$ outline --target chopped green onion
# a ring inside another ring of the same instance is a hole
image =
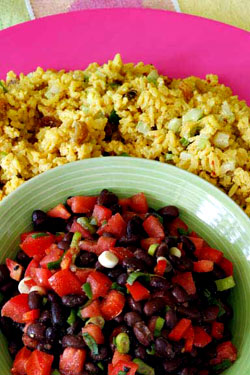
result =
[[[103,220],[102,223],[102,227],[103,227],[107,224],[107,220]]]
[[[81,313],[82,307],[80,307],[77,312],[77,316],[83,320],[84,322],[85,318],[83,318]]]
[[[73,325],[75,323],[76,319],[76,311],[73,309],[72,308],[69,316],[67,320],[67,322],[69,325]]]
[[[9,91],[7,89],[1,80],[0,81],[0,87],[2,88],[4,93],[7,93]]]
[[[56,232],[56,236],[66,235],[65,234],[64,232]]]
[[[170,120],[168,124],[168,129],[174,132],[175,133],[177,133],[179,130],[182,124],[182,120],[178,118],[174,118]]]
[[[1,292],[0,295],[0,302],[1,304],[4,298],[4,296]]]
[[[6,152],[0,152],[0,160],[7,156],[9,154]]]
[[[123,333],[119,333],[116,337],[116,347],[119,353],[123,354],[127,354],[129,352],[130,346],[130,342],[129,337],[127,333],[121,332]]]
[[[47,304],[48,300],[46,297],[43,297],[42,302],[43,306],[45,306]]]
[[[81,233],[79,232],[75,232],[72,239],[70,246],[72,248],[78,248],[78,244],[81,238]]]
[[[93,337],[86,332],[84,332],[83,335],[84,340],[86,344],[94,355],[98,355],[99,353],[98,345],[97,344]]]
[[[125,371],[120,371],[119,370],[118,375],[127,375],[127,372]]]
[[[139,276],[140,277],[146,277],[148,280],[150,277],[151,276],[147,273],[145,273],[138,271],[134,271],[136,272],[132,272],[129,276],[127,280],[127,282],[129,285],[133,285],[133,284]]]
[[[129,157],[131,156],[127,153],[124,152],[119,155],[120,156],[125,157]]]
[[[215,281],[217,288],[218,291],[224,291],[234,287],[236,285],[234,280],[233,276],[230,276],[222,279],[216,280]]]
[[[119,115],[118,115],[114,109],[113,109],[110,114],[108,120],[108,121],[111,125],[115,125],[118,126],[119,124],[120,119],[121,119]]]
[[[216,371],[220,371],[220,372],[225,370],[231,366],[232,364],[233,363],[229,360],[227,359],[225,360],[221,363],[214,366],[213,365],[213,370]]]
[[[126,291],[126,289],[118,284],[117,282],[113,282],[111,286],[111,289],[121,291],[119,292],[125,293]]]
[[[167,305],[166,304],[165,311],[166,312],[167,312],[171,310],[171,307]]]
[[[182,137],[180,140],[180,143],[184,146],[182,147],[187,147],[189,144],[189,140],[185,139],[187,138]]]
[[[195,108],[191,109],[182,116],[183,123],[184,122],[193,121],[195,122],[199,120],[203,117],[203,113],[202,109],[198,108]]]
[[[158,317],[155,324],[154,335],[155,337],[159,337],[161,334],[162,329],[165,323],[165,321],[162,317]]]
[[[47,268],[50,270],[52,270],[59,269],[60,267],[60,265],[64,256],[65,252],[58,260],[50,262],[47,264]]]
[[[47,233],[43,233],[39,232],[41,233],[35,233],[30,236],[34,239],[36,239],[42,237],[46,237],[49,235]]]
[[[183,235],[187,236],[189,233],[189,231],[182,228],[177,228],[178,233],[179,235]]]
[[[182,254],[180,250],[176,247],[171,247],[169,251],[171,255],[175,256],[179,258],[180,258]]]
[[[102,363],[103,362],[98,362],[97,365],[102,371],[104,371],[104,367]]]
[[[173,154],[171,153],[166,153],[165,156],[166,160],[168,160],[168,161],[173,159]]]
[[[54,370],[53,371],[51,375],[60,375],[61,373],[56,369]]]
[[[86,217],[81,217],[77,219],[77,223],[81,225],[82,227],[90,232],[90,234],[94,234],[96,232],[96,228],[92,225],[89,222],[88,218]]]
[[[92,299],[93,296],[91,286],[89,282],[86,282],[82,287],[83,290],[89,299]]]
[[[89,222],[91,225],[96,226],[97,226],[97,222],[96,218],[92,217]]]
[[[157,82],[157,80],[159,76],[157,71],[156,70],[152,70],[147,76],[147,78],[148,82],[156,84]]]
[[[155,253],[157,248],[158,248],[159,244],[151,244],[148,250],[148,254],[152,256],[154,256]]]
[[[146,350],[147,354],[151,355],[155,355],[156,351],[155,349],[155,345],[153,344],[152,343],[151,348],[147,348]]]
[[[215,305],[219,307],[219,311],[218,316],[219,317],[225,314],[225,309],[224,309],[220,300],[215,298],[211,295],[211,292],[207,289],[205,289],[203,293],[206,298],[207,298],[209,305]]]
[[[85,325],[92,324],[94,324],[98,326],[102,329],[103,329],[105,322],[104,318],[101,316],[95,316],[97,317],[93,317],[89,319],[88,319]]]
[[[143,375],[155,375],[155,370],[140,359],[137,358],[132,361],[135,363],[139,366],[137,370],[137,373]]]

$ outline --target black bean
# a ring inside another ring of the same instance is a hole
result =
[[[221,321],[229,320],[232,319],[233,315],[233,311],[232,307],[227,304],[226,304],[223,302],[221,302],[221,305],[223,309],[226,312],[219,317],[217,318]]]
[[[110,207],[111,210],[113,215],[117,213],[123,214],[122,213],[122,206],[118,204],[115,204]]]
[[[80,319],[77,319],[71,326],[67,328],[67,334],[73,335],[78,333],[81,330],[82,322]]]
[[[40,308],[42,304],[42,300],[43,298],[38,292],[34,291],[32,292],[30,292],[28,296],[28,304],[30,309],[40,309]]]
[[[91,352],[90,354],[91,358],[95,361],[102,361],[106,359],[107,359],[109,353],[108,352],[108,348],[105,346],[103,346],[99,345],[99,353],[100,354],[96,355]]]
[[[218,313],[218,307],[214,305],[215,306],[210,306],[203,310],[202,315],[202,320],[205,322],[211,322],[215,320],[216,320]]]
[[[98,260],[95,264],[95,269],[98,271],[105,273],[106,270],[107,272],[107,269],[101,265],[101,264]]]
[[[94,364],[90,362],[86,362],[88,363],[85,363],[85,368],[87,372],[88,370],[88,373],[92,374],[96,374],[95,375],[99,373],[99,369],[98,366],[97,366]]]
[[[142,346],[137,346],[139,347],[136,347],[134,351],[135,357],[141,359],[141,360],[145,360],[147,357],[146,349]]]
[[[168,222],[172,221],[173,220],[179,216],[179,211],[177,207],[169,205],[169,206],[162,207],[162,208],[158,210],[158,213]]]
[[[169,249],[167,243],[163,242],[164,243],[161,243],[158,247],[156,251],[156,255],[157,259],[159,257],[166,257],[168,255],[169,251]]]
[[[174,326],[177,324],[177,316],[175,311],[174,310],[170,310],[168,311],[167,311],[165,316],[166,326],[171,329],[175,327]]]
[[[1,286],[7,282],[8,282],[10,278],[10,274],[8,269],[6,265],[5,264],[1,264],[0,267],[0,284]]]
[[[147,267],[146,266],[145,262],[144,262],[141,260],[134,258],[125,258],[122,262],[122,266],[127,269],[128,272],[141,271],[145,271]]]
[[[111,192],[106,189],[103,189],[97,199],[97,204],[100,205],[108,207],[110,207],[118,203],[118,198],[115,194]]]
[[[59,336],[59,332],[57,328],[55,327],[48,327],[46,330],[45,334],[47,341],[52,342],[53,342],[57,341]]]
[[[64,348],[67,347],[73,347],[79,349],[81,349],[85,347],[86,346],[84,340],[83,342],[83,338],[81,336],[71,335],[65,335],[62,340],[62,345]]]
[[[120,324],[123,323],[124,319],[124,315],[122,314],[119,315],[113,319],[116,323]]]
[[[37,340],[40,341],[45,339],[45,336],[46,326],[40,323],[32,323],[34,324],[30,324],[27,329],[27,335],[32,338]]]
[[[16,261],[20,264],[26,268],[29,263],[31,259],[21,250],[19,250],[16,256]]]
[[[34,210],[32,214],[32,220],[34,228],[40,230],[44,229],[47,223],[48,217],[46,213],[40,210]]]
[[[137,236],[140,235],[144,235],[145,233],[142,224],[143,224],[143,220],[138,216],[134,216],[131,220],[128,221],[127,226],[127,235],[128,237],[132,237],[133,235]]]
[[[227,277],[226,276],[225,272],[216,264],[214,264],[214,267],[212,272],[212,276],[215,280],[223,278]]]
[[[192,253],[194,252],[196,248],[193,242],[187,237],[182,235],[181,237],[180,235],[180,239],[183,245],[183,250],[184,250],[190,253],[190,252]]]
[[[177,247],[178,243],[178,237],[174,236],[167,236],[164,241],[165,241],[169,249],[172,247]]]
[[[4,317],[0,317],[0,328],[2,332],[7,338],[12,336],[15,337],[16,331],[17,331],[15,326],[14,326],[13,322],[10,318]]]
[[[5,295],[8,295],[13,294],[16,290],[17,292],[17,288],[18,284],[15,280],[10,279],[11,280],[7,281],[8,282],[4,284],[0,287],[0,291]]]
[[[41,323],[46,324],[50,324],[51,322],[51,312],[47,310],[44,310],[41,314],[39,320]]]
[[[74,233],[70,232],[68,232],[64,235],[63,240],[63,241],[67,241],[71,242],[73,237]]]
[[[175,371],[181,366],[182,362],[182,358],[178,357],[176,358],[175,358],[171,360],[164,361],[163,366],[164,366],[164,370],[168,373],[171,373]]]
[[[63,308],[60,304],[56,303],[52,303],[51,306],[52,324],[54,325],[63,326],[65,321],[64,311]]]
[[[68,250],[70,247],[70,243],[71,243],[70,241],[66,241],[62,240],[63,241],[58,242],[57,247],[58,245],[58,248],[64,251]]]
[[[179,303],[183,303],[188,301],[189,299],[189,297],[187,293],[181,286],[177,285],[175,285],[172,290],[172,294]]]
[[[65,306],[73,308],[74,307],[81,306],[86,302],[87,298],[85,295],[82,295],[70,294],[62,297],[62,302]]]
[[[15,357],[18,352],[20,349],[22,344],[18,342],[17,342],[16,338],[15,340],[9,342],[8,347],[9,352],[12,357]]]
[[[92,253],[85,251],[81,251],[79,255],[76,260],[75,264],[79,267],[91,267],[97,260],[97,256],[93,253]]]
[[[153,267],[154,265],[154,259],[144,251],[142,249],[138,249],[134,252],[134,256],[138,259],[141,260],[146,263],[147,266],[149,267]]]
[[[184,368],[178,372],[178,375],[196,375],[198,371],[197,368],[191,367],[186,367]]]
[[[52,303],[54,303],[52,302],[58,303],[60,302],[60,298],[57,294],[52,291],[50,291],[47,295],[48,301]]]
[[[135,335],[137,339],[140,343],[141,344],[146,347],[150,345],[150,344],[153,340],[153,335],[149,329],[143,321],[141,321],[134,324],[133,329]]]
[[[140,313],[138,314],[142,313],[142,306],[140,302],[139,301],[135,301],[131,296],[128,296],[127,299],[128,304],[130,308],[134,311]]]
[[[124,271],[122,267],[118,266],[114,267],[113,269],[109,270],[108,275],[109,278],[113,279],[117,279]]]
[[[126,283],[128,277],[127,273],[123,273],[119,275],[117,279],[117,283],[121,286],[124,286]]]
[[[172,345],[166,339],[162,337],[160,337],[155,340],[155,346],[156,354],[157,356],[169,359],[173,359],[175,355]]]
[[[145,315],[150,316],[151,316],[161,311],[165,306],[165,302],[163,298],[159,297],[154,297],[147,301],[144,306],[144,310]]]
[[[177,306],[176,308],[178,313],[179,313],[190,319],[197,320],[199,320],[201,317],[201,313],[197,308],[192,306],[190,307],[181,306]]]
[[[43,342],[39,343],[38,344],[36,350],[37,348],[37,350],[45,352],[50,353],[52,354],[51,349],[52,351],[52,347],[51,343]]]
[[[142,319],[139,313],[135,312],[129,312],[125,314],[124,319],[128,326],[132,327],[136,324],[135,323],[142,321]]]
[[[119,239],[119,241],[118,245],[122,247],[134,246],[138,246],[140,242],[140,236],[136,235],[133,235],[129,237],[128,236],[124,236]]]
[[[158,276],[154,276],[150,278],[150,286],[153,288],[158,289],[162,291],[169,290],[171,283],[167,280],[164,278]]]
[[[180,258],[172,256],[171,255],[172,259],[171,257],[172,261],[173,259],[175,260],[175,268],[179,271],[184,272],[191,271],[192,273],[193,269],[193,261],[189,258],[185,256],[181,256]],[[173,258],[178,258],[176,259]]]

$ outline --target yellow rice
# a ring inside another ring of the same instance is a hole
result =
[[[6,82],[1,82],[6,90],[0,87],[0,201],[24,182],[36,175],[54,167],[81,159],[106,155],[119,155],[124,154],[167,162],[196,174],[220,188],[231,197],[250,215],[250,128],[249,124],[250,109],[244,101],[240,101],[232,93],[230,88],[218,83],[218,77],[214,75],[207,75],[205,80],[193,76],[183,79],[172,79],[158,74],[154,66],[141,64],[124,64],[118,53],[113,60],[101,66],[94,62],[84,71],[79,70],[70,72],[50,70],[45,71],[39,67],[35,72],[17,77],[14,72],[8,72]],[[109,117],[113,110],[120,118],[119,124],[113,131],[111,139],[106,137],[108,121],[113,122]]]

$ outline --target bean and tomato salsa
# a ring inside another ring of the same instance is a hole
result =
[[[210,247],[208,243],[193,231],[180,219],[178,207],[166,206],[156,211],[149,207],[144,193],[139,193],[128,198],[118,198],[113,192],[103,189],[99,196],[70,196],[64,204],[60,203],[46,213],[40,210],[34,211],[32,215],[33,231],[21,234],[20,249],[14,261],[7,258],[5,264],[0,265],[1,329],[7,339],[9,351],[14,359],[11,374],[16,375],[168,375],[209,375],[221,373],[236,360],[237,351],[231,340],[229,325],[233,312],[228,302],[229,290],[235,285],[233,277],[233,265],[220,250]]]

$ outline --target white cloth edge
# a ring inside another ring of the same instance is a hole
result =
[[[35,16],[31,5],[30,0],[25,0],[26,7],[28,12],[31,19],[31,20],[35,19]]]
[[[180,6],[179,5],[178,0],[172,0],[173,3],[177,12],[181,12]]]

